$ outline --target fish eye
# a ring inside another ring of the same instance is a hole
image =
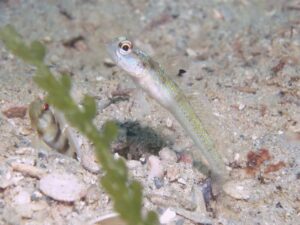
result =
[[[133,46],[131,42],[127,40],[123,40],[125,41],[121,41],[119,44],[120,53],[123,55],[129,54],[131,51]]]
[[[49,105],[50,104],[47,103],[43,104],[42,109],[43,111],[47,111],[49,109]]]

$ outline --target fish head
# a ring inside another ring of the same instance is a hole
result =
[[[122,36],[112,40],[112,41],[106,44],[106,49],[110,56],[117,65],[127,72],[134,78],[140,78],[146,76],[146,72],[151,66],[149,62],[150,57],[148,56],[138,48],[134,47],[133,43],[130,40],[123,36]]]
[[[38,127],[39,120],[42,116],[44,113],[49,111],[49,105],[42,100],[38,98],[36,99],[30,103],[29,108],[29,115],[31,122],[32,126],[36,128],[37,127]]]

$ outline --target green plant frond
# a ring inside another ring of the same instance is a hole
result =
[[[70,94],[71,84],[71,80],[69,76],[63,75],[58,79],[53,75],[47,66],[43,63],[46,52],[45,48],[40,42],[35,41],[28,45],[24,43],[21,37],[12,26],[8,25],[0,29],[0,38],[8,49],[14,54],[26,62],[37,67],[36,73],[33,80],[48,94],[46,98],[47,102],[62,112],[69,123],[81,132],[92,142],[95,147],[96,155],[106,175],[101,178],[101,183],[103,187],[113,200],[115,209],[128,225],[154,225],[158,224],[157,215],[153,212],[149,212],[145,218],[142,216],[142,186],[136,181],[129,179],[126,165],[123,159],[115,160],[109,150],[110,143],[116,138],[118,130],[117,125],[113,122],[109,121],[104,124],[103,132],[101,134],[92,122],[96,114],[96,104],[94,99],[89,96],[85,96],[83,103],[83,110],[78,106]]]
[[[93,98],[90,96],[86,95],[84,98],[83,102],[84,112],[85,116],[91,119],[93,119],[96,115],[97,111],[96,104],[94,98]]]
[[[43,62],[46,51],[45,47],[39,42],[37,41],[31,42],[33,43],[29,46],[27,45],[23,42],[22,38],[17,32],[11,25],[8,25],[0,29],[0,38],[6,46],[11,51],[17,56],[19,57],[26,62],[35,66],[37,66]]]

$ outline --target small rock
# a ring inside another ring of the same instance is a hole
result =
[[[27,127],[22,126],[18,128],[19,134],[24,135],[22,136],[27,136],[31,134],[32,132],[31,128],[27,126]]]
[[[43,40],[45,43],[49,43],[52,42],[52,38],[49,36],[45,36],[44,38],[43,36]]]
[[[113,212],[113,213],[106,214],[99,216],[96,217],[86,223],[86,224],[93,225],[123,225],[127,224],[126,222],[121,219],[119,215]]]
[[[20,218],[32,218],[33,213],[33,209],[32,209],[30,204],[21,204],[16,206],[15,205],[15,209],[18,215],[22,217]]]
[[[180,175],[180,171],[178,167],[173,165],[171,166],[169,166],[166,170],[166,178],[171,182],[172,182],[178,179]]]
[[[12,107],[3,111],[3,114],[8,118],[24,118],[26,114],[27,108],[28,107],[22,106],[16,106]]]
[[[77,177],[72,174],[64,173],[57,173],[55,172],[48,175],[47,175],[40,180],[39,187],[42,192],[46,195],[58,201],[71,202],[75,201],[85,196],[86,192],[86,190],[83,184],[79,181]]]
[[[157,177],[162,178],[164,174],[164,170],[162,164],[160,160],[157,156],[151,155],[148,160],[148,165],[149,171],[148,178],[151,179],[155,177]]]
[[[178,178],[177,182],[178,180],[178,183],[185,185],[187,185],[187,181],[184,179],[180,177],[181,178]]]
[[[182,209],[180,208],[176,208],[176,214],[181,216],[191,221],[193,225],[194,224],[213,224],[211,218],[207,215],[203,213],[199,212],[194,212],[187,210]]]
[[[173,221],[176,216],[176,213],[169,208],[160,216],[159,220],[161,224],[168,224]]]
[[[173,162],[176,163],[178,159],[176,153],[168,148],[169,147],[164,147],[163,149],[159,151],[159,155],[161,159],[161,160],[169,162]]]
[[[13,60],[15,57],[13,54],[9,53],[7,57],[8,59]]]
[[[0,189],[5,189],[14,183],[12,179],[12,174],[8,167],[4,166],[1,166],[0,169]]]
[[[13,184],[13,181],[10,179],[6,179],[6,178],[1,176],[0,179],[0,189],[5,189]]]
[[[147,161],[145,157],[140,157],[139,160],[140,161],[143,166]]]
[[[39,201],[37,202],[32,202],[30,205],[31,209],[34,211],[38,211],[43,210],[49,207],[46,201]]]
[[[193,50],[189,48],[187,48],[186,51],[186,55],[192,57],[196,57],[197,55],[197,53]]]
[[[7,225],[8,224],[21,224],[21,218],[19,214],[17,213],[16,209],[13,208],[9,206],[6,206],[3,211],[2,214],[3,218]]]
[[[240,154],[238,153],[237,152],[234,156],[234,161],[239,161],[240,158]]]
[[[38,158],[41,160],[46,159],[48,156],[48,152],[40,151],[38,153]]]
[[[23,147],[19,148],[14,152],[19,155],[32,154],[34,153],[35,149],[31,147]]]
[[[86,202],[84,201],[76,201],[74,204],[74,211],[78,212],[82,212],[85,208],[86,206]]]
[[[245,104],[240,104],[239,103],[238,108],[240,111],[244,109],[246,106]]]
[[[98,186],[94,184],[92,185],[87,189],[87,193],[85,197],[85,199],[88,204],[92,204],[98,201],[99,201],[101,193],[100,192],[98,187],[96,187]]]
[[[101,76],[97,76],[96,79],[96,81],[100,82],[98,81],[103,81],[104,79],[105,78]]]
[[[15,172],[16,171],[22,173],[22,174],[32,176],[30,177],[40,178],[45,175],[45,171],[37,167],[22,163],[13,162],[11,165],[11,166]]]
[[[203,200],[205,204],[206,210],[209,211],[211,210],[211,202],[213,199],[213,197],[212,182],[210,178],[206,178],[208,179],[205,179],[202,185],[201,190],[203,198]]]
[[[80,161],[82,166],[87,170],[92,173],[97,174],[100,172],[100,167],[96,160],[96,158],[94,152],[90,151],[90,149],[85,149],[81,148],[83,153]]]
[[[2,210],[5,206],[5,200],[1,198],[0,199],[0,210]]]
[[[49,59],[50,63],[53,64],[58,64],[59,60],[60,62],[60,57],[56,56],[58,55],[52,54]]]
[[[179,158],[179,162],[182,162],[188,164],[193,164],[193,159],[192,155],[185,152],[183,153],[181,153]]]
[[[215,9],[213,9],[213,14],[214,18],[220,20],[224,20],[224,16],[219,10]]]
[[[194,184],[192,189],[192,193],[191,193],[193,197],[191,198],[193,199],[196,206],[196,211],[202,214],[206,213],[206,205],[203,192],[203,187],[199,186],[199,184]]]
[[[79,40],[74,43],[74,48],[79,51],[82,51],[83,52],[88,50],[88,46],[87,45],[84,41],[85,40]]]
[[[224,184],[223,188],[224,192],[233,198],[241,200],[248,200],[251,196],[252,192],[256,189],[254,187],[256,183],[256,181],[251,179],[247,179],[243,180],[236,180],[230,181]]]
[[[112,67],[116,66],[115,62],[113,61],[109,58],[105,58],[103,62],[106,67]]]
[[[154,183],[156,188],[159,189],[164,186],[164,183],[162,178],[154,177]]]
[[[135,169],[141,166],[141,162],[136,160],[128,160],[127,162],[126,160],[126,164],[128,168],[128,169],[133,170],[131,169]]]
[[[166,120],[166,127],[168,128],[172,128],[173,124],[173,123],[172,119],[168,118]]]
[[[14,198],[14,203],[18,205],[29,204],[31,201],[30,194],[26,191],[23,190],[19,192]]]
[[[32,200],[30,201],[36,201],[40,200],[43,196],[41,192],[37,191],[34,191],[31,195],[30,199]]]

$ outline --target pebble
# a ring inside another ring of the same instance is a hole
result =
[[[140,157],[139,161],[140,161],[142,165],[146,164],[147,161],[145,157]]]
[[[94,153],[87,150],[86,151],[81,148],[84,152],[86,154],[82,154],[80,162],[81,162],[81,164],[85,169],[94,174],[98,174],[100,171],[100,167],[98,163],[94,160],[96,159]]]
[[[37,202],[31,202],[29,206],[30,206],[30,208],[34,211],[38,211],[46,209],[48,206],[47,202],[45,201],[39,201]]]
[[[17,205],[15,208],[16,211],[19,216],[21,216],[21,218],[28,218],[26,219],[32,218],[33,214],[33,210],[30,204],[29,205],[27,204],[19,204],[21,205]]]
[[[207,215],[203,213],[197,212],[193,212],[179,208],[176,208],[176,214],[181,216],[189,220],[194,224],[212,224],[212,222],[211,218]]]
[[[230,196],[235,199],[242,200],[246,200],[250,199],[253,190],[255,190],[255,187],[254,187],[257,182],[255,180],[251,179],[246,179],[242,180],[236,180],[230,181],[224,184],[223,188],[224,192]]]
[[[62,173],[54,172],[50,174],[45,176],[40,180],[39,187],[42,192],[46,195],[58,201],[71,202],[75,201],[85,196],[86,194],[86,190],[83,184],[78,179],[75,175],[66,173]]]
[[[1,112],[8,118],[21,118],[23,119],[25,117],[27,109],[27,107],[23,106],[14,106],[12,107],[7,109]]]
[[[128,168],[129,169],[131,170],[141,167],[141,162],[136,160],[129,160],[125,162],[127,163],[126,164]]]
[[[162,161],[168,161],[166,162],[176,163],[178,159],[176,153],[167,147],[164,147],[163,149],[159,151],[159,155]]]
[[[103,81],[104,79],[105,78],[101,76],[97,76],[96,79],[96,81],[100,82],[98,81]]]
[[[105,58],[103,62],[106,67],[112,67],[116,66],[115,62],[113,61],[109,58]]]
[[[186,164],[193,164],[193,159],[192,155],[188,154],[190,153],[183,152],[185,153],[181,153],[179,158],[179,162],[182,162]]]
[[[31,202],[31,198],[29,193],[26,191],[23,190],[19,192],[14,198],[14,203],[19,205],[28,204]]]
[[[31,197],[31,201],[37,201],[41,199],[42,199],[43,196],[41,192],[37,191],[34,191],[31,195],[30,199]]]
[[[183,185],[187,185],[187,181],[184,179],[180,177],[180,179],[179,177],[177,181],[179,181],[177,182]]]
[[[169,208],[160,216],[159,220],[161,224],[168,224],[174,220],[176,216],[176,213],[172,210]]]
[[[10,179],[6,179],[6,178],[1,176],[0,179],[0,189],[5,189],[13,184],[13,181]]]
[[[26,126],[25,128],[25,126],[21,126],[18,130],[19,134],[24,135],[22,136],[27,136],[31,134],[32,132],[31,128]]]
[[[8,167],[4,166],[1,166],[0,169],[0,189],[5,189],[10,186],[14,183],[12,179],[12,175],[11,172]]]
[[[21,173],[28,176],[36,178],[40,178],[45,175],[45,171],[41,169],[34,166],[28,165],[30,164],[26,164],[14,162],[11,165],[11,166],[13,170]]]
[[[16,209],[13,208],[9,206],[6,206],[2,212],[3,219],[6,223],[7,224],[21,224],[21,218],[19,214],[17,213]]]
[[[148,160],[148,167],[149,169],[148,178],[151,179],[155,177],[162,178],[164,174],[164,170],[162,164],[160,160],[157,156],[151,155]]]
[[[173,127],[173,123],[172,119],[168,118],[166,120],[166,127],[168,128],[172,128]]]
[[[105,214],[96,218],[95,218],[90,221],[86,223],[89,225],[125,225],[126,223],[120,218],[118,214],[114,213],[108,213],[110,214]]]
[[[164,182],[163,179],[156,177],[154,177],[154,183],[156,188],[159,189],[164,186]]]
[[[86,44],[83,40],[78,40],[80,41],[75,42],[74,46],[76,50],[80,51],[84,52],[82,51],[87,51],[88,50],[88,46]]]
[[[167,167],[166,172],[166,178],[171,182],[172,182],[178,179],[180,175],[180,169],[175,165],[169,165],[171,166]]]
[[[194,204],[195,202],[196,208],[196,212],[200,212],[198,213],[205,214],[206,212],[206,205],[204,197],[202,190],[204,190],[198,185],[200,184],[194,184],[192,190],[192,197]]]
[[[190,57],[196,57],[197,55],[197,53],[193,50],[189,48],[187,48],[186,51],[186,55]]]
[[[238,108],[241,112],[246,106],[245,104],[239,104]]]
[[[43,40],[45,43],[49,43],[52,42],[52,38],[49,36],[45,36],[44,38],[43,36]]]
[[[85,199],[88,204],[92,204],[98,201],[99,201],[101,194],[101,193],[98,187],[96,187],[98,186],[94,184],[92,185],[87,189],[87,193],[85,197]]]
[[[33,154],[35,150],[33,149],[35,148],[29,147],[21,147],[17,149],[16,149],[15,153],[19,155],[32,154]]]

